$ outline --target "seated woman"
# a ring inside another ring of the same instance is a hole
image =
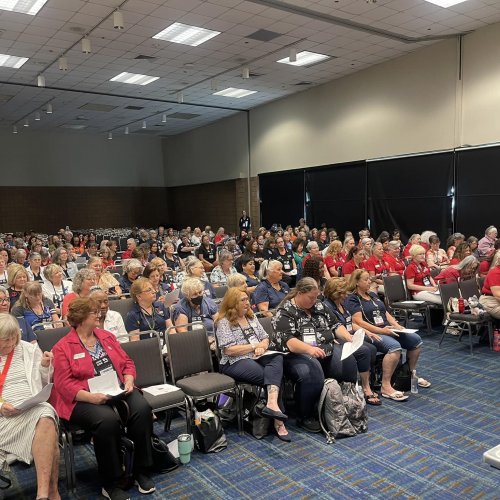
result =
[[[167,264],[167,268],[175,272],[182,271],[184,267],[183,261],[178,257],[180,256],[175,255],[175,247],[173,243],[168,241],[164,244],[163,253],[163,258]]]
[[[348,294],[348,287],[347,280],[341,276],[337,278],[330,278],[325,285],[324,294],[325,298],[323,302],[337,318],[340,323],[344,326],[351,336],[347,341],[352,341],[352,334],[361,327],[353,323],[351,315],[345,307],[345,300]],[[381,403],[378,394],[371,389],[370,384],[370,372],[375,363],[377,349],[366,335],[363,344],[353,354],[356,361],[366,402],[371,405],[380,405]]]
[[[210,242],[209,236],[205,234],[201,238],[201,242],[200,246],[196,249],[196,254],[198,258],[202,263],[205,271],[210,272],[217,264],[217,253],[216,248],[214,244]]]
[[[406,267],[404,260],[400,257],[401,251],[400,241],[393,240],[387,243],[387,250],[384,254],[384,260],[388,263],[389,267],[389,275],[398,275],[402,276]]]
[[[63,272],[61,267],[56,264],[50,264],[44,268],[44,282],[42,286],[42,292],[44,297],[52,301],[56,309],[57,314],[61,314],[62,303],[65,296],[72,291],[72,287],[73,285],[71,281],[63,280]]]
[[[101,257],[102,265],[104,270],[112,270],[115,268],[115,264],[113,259],[112,256],[112,251],[110,247],[106,244],[106,246],[100,250],[99,255],[100,259]]]
[[[391,385],[391,378],[400,360],[402,349],[407,349],[407,358],[410,370],[415,370],[421,351],[422,340],[417,333],[397,332],[404,329],[386,309],[384,304],[375,293],[370,292],[370,276],[365,270],[356,270],[349,279],[349,288],[352,292],[345,301],[345,307],[352,317],[353,323],[365,330],[365,334],[376,347],[378,351],[385,354],[382,365],[383,371],[381,391],[382,397],[398,401],[405,401],[409,397],[402,392],[394,390]],[[429,387],[431,384],[423,378],[419,378],[418,382],[421,387]],[[421,246],[415,244],[411,251],[416,247],[420,247],[425,252]]]
[[[303,260],[307,254],[305,251],[305,247],[306,245],[304,240],[300,238],[296,238],[292,245],[292,249],[294,257],[295,262],[297,267],[297,279],[300,279],[302,271],[303,265]]]
[[[284,240],[282,236],[278,236],[276,239],[276,243],[275,260],[282,262],[283,274],[282,280],[290,287],[295,286],[297,270],[296,265],[292,251],[286,248]]]
[[[440,248],[440,240],[437,235],[433,235],[429,237],[429,248],[426,253],[426,260],[427,266],[431,269],[442,269],[448,266],[450,262],[446,253],[444,249]]]
[[[141,262],[137,259],[132,258],[127,260],[123,266],[123,272],[122,276],[119,280],[119,285],[123,293],[129,293],[131,287],[133,283],[141,274],[143,269]]]
[[[43,273],[44,269],[41,265],[42,260],[40,254],[36,252],[31,252],[29,256],[29,266],[26,268],[28,275],[30,281],[38,281],[43,285],[44,277]]]
[[[276,240],[274,237],[270,236],[265,239],[262,251],[263,257],[267,260],[275,259],[276,257]]]
[[[59,460],[58,431],[57,414],[49,403],[40,403],[28,410],[22,411],[15,409],[19,404],[40,392],[50,379],[50,366],[52,354],[48,352],[42,353],[36,344],[21,341],[19,325],[15,318],[8,314],[0,313],[0,371],[7,376],[3,382],[0,403],[0,471],[13,459],[29,464],[34,460],[36,471],[37,488],[36,495],[37,500],[60,499],[58,488]]]
[[[150,281],[146,278],[141,277],[134,281],[129,292],[134,302],[133,308],[128,312],[125,322],[126,331],[133,334],[151,330],[162,333],[172,326],[169,309],[161,302],[156,300],[156,293]]]
[[[227,250],[224,249],[220,251],[218,258],[219,265],[215,267],[212,271],[210,275],[210,282],[215,286],[219,286],[226,285],[227,281],[227,277],[231,274],[236,273],[237,271],[233,264],[234,258],[232,254]]]
[[[341,361],[341,346],[334,343],[335,337],[348,342],[350,335],[331,312],[318,299],[320,291],[315,279],[303,278],[297,282],[296,288],[288,294],[278,308],[272,322],[275,334],[273,339],[277,351],[287,352],[284,361],[284,372],[295,384],[295,398],[297,402],[297,424],[310,432],[320,432],[321,428],[317,419],[317,403],[323,387],[325,377],[334,378],[338,381],[357,382],[357,368],[355,359],[351,356]]]
[[[348,255],[346,263],[342,267],[342,275],[347,278],[354,272],[354,270],[362,268],[364,262],[366,258],[366,251],[358,247],[352,247]]]
[[[497,239],[498,233],[496,226],[489,226],[485,231],[485,236],[479,240],[477,249],[479,256],[481,260],[490,260],[495,252],[494,245]]]
[[[252,239],[247,243],[246,248],[246,253],[252,256],[255,263],[255,272],[259,273],[260,265],[265,259],[262,253],[259,248],[259,244],[256,239]]]
[[[461,281],[470,279],[474,277],[479,266],[479,261],[474,256],[470,255],[457,264],[449,266],[443,269],[434,279],[436,283],[443,283],[443,284]]]
[[[465,240],[465,236],[463,234],[459,233],[453,233],[453,234],[449,236],[447,241],[446,248],[447,255],[450,260],[452,259],[457,246]]]
[[[282,281],[282,264],[278,261],[272,260],[263,262],[259,273],[261,281],[253,293],[253,301],[259,312],[263,312],[267,316],[272,317],[271,309],[275,309],[281,302],[289,291],[288,285]]]
[[[99,319],[99,328],[107,331],[113,333],[116,337],[128,334],[122,317],[120,313],[109,309],[109,301],[108,294],[103,289],[98,286],[94,286],[91,290],[90,297],[98,301],[100,314]],[[122,337],[118,340],[122,343],[128,342],[128,337]]]
[[[475,256],[479,261],[480,257],[478,248],[478,244],[479,242],[477,237],[473,236],[469,236],[466,241],[469,245],[469,247],[471,251],[471,255]]]
[[[288,418],[281,410],[278,402],[280,389],[283,377],[283,355],[279,354],[263,356],[269,346],[269,340],[268,335],[253,314],[247,294],[233,287],[226,294],[222,303],[217,321],[217,329],[216,333],[218,345],[221,352],[220,371],[240,382],[244,382],[266,387],[267,393],[267,403],[261,414],[274,419],[274,426],[279,439],[289,442],[291,440],[283,422]]]
[[[410,249],[415,245],[420,245],[421,239],[421,235],[419,234],[412,234],[406,246],[404,247],[403,252],[403,258],[404,258],[409,261],[411,258],[410,253]]]
[[[247,296],[250,296],[248,289],[246,277],[242,274],[238,273],[237,273],[230,275],[228,278],[227,285],[229,289],[232,288],[237,288],[241,291],[247,293]]]
[[[178,273],[176,277],[176,283],[177,287],[182,288],[183,283],[186,279],[191,278],[196,278],[203,282],[204,288],[204,294],[208,297],[215,299],[216,297],[214,286],[209,282],[205,273],[203,264],[200,260],[193,256],[186,258],[185,265],[185,271]]]
[[[479,302],[490,315],[500,321],[500,264],[494,267],[491,267],[487,273],[484,283],[481,290],[481,295],[479,299]]]
[[[181,289],[182,297],[174,307],[173,314],[173,321],[176,327],[176,332],[186,332],[191,328],[184,325],[202,321],[209,335],[213,335],[214,329],[214,321],[217,317],[218,307],[216,303],[209,297],[205,296],[203,283],[198,278],[189,278],[184,281]]]
[[[371,287],[372,291],[383,294],[384,292],[383,277],[390,275],[390,264],[386,262],[382,243],[378,242],[374,242],[372,249],[372,255],[363,264],[363,268],[369,272],[370,278],[372,283]]]
[[[88,260],[86,268],[93,270],[96,274],[97,281],[97,285],[104,289],[110,295],[122,295],[122,290],[117,279],[106,269],[104,269],[101,257],[92,257]]]
[[[246,279],[248,290],[248,294],[250,295],[253,293],[260,282],[259,278],[256,275],[256,268],[254,258],[252,254],[246,253],[241,256],[239,260],[242,270],[242,274]]]
[[[459,263],[460,262],[466,257],[472,254],[468,243],[466,242],[462,242],[457,245],[452,257],[450,261],[450,265],[454,265]]]
[[[73,290],[64,296],[62,307],[62,317],[65,319],[67,315],[69,304],[75,299],[79,297],[88,297],[93,286],[97,285],[97,276],[94,270],[85,268],[78,271],[73,280]]]
[[[29,282],[24,286],[19,299],[12,309],[12,314],[17,317],[24,317],[24,318],[33,331],[40,331],[46,327],[42,324],[58,321],[60,318],[52,301],[44,297],[42,293],[42,287],[39,282]],[[45,325],[51,329],[53,325]]]
[[[16,303],[20,296],[24,286],[28,281],[28,274],[25,267],[19,264],[12,263],[8,266],[7,270],[9,290],[9,294],[11,305],[12,306]]]
[[[405,270],[404,274],[406,281],[407,287],[410,291],[414,300],[430,302],[436,304],[441,304],[441,299],[435,282],[431,275],[430,271],[426,264],[425,253],[425,249],[419,245],[413,245],[410,250],[410,255],[412,259]]]
[[[27,254],[26,250],[22,249],[16,249],[18,250],[12,249],[15,250],[13,259],[15,263],[17,263],[21,265],[23,265],[23,267],[27,267],[27,263],[26,258],[27,258]]]
[[[51,257],[52,263],[58,264],[62,268],[65,278],[65,279],[72,280],[78,271],[77,265],[73,262],[69,260],[69,255],[67,250],[63,247],[58,247],[53,253]]]
[[[0,285],[5,286],[3,285],[8,286],[7,264],[2,255],[0,255]]]
[[[122,464],[120,441],[122,433],[121,423],[111,405],[107,404],[110,399],[106,394],[90,392],[88,382],[90,378],[114,371],[125,392],[123,398],[129,408],[130,413],[126,430],[127,435],[134,443],[134,475],[135,483],[141,493],[151,493],[156,490],[154,484],[150,478],[148,470],[153,463],[152,459],[151,438],[153,429],[152,410],[138,389],[134,389],[134,381],[136,374],[134,363],[123,350],[113,334],[99,328],[100,309],[98,301],[91,297],[77,298],[69,305],[68,320],[73,329],[57,343],[52,350],[54,358],[54,385],[51,397],[51,401],[60,417],[90,432],[93,438],[93,446],[97,461],[99,477],[102,485],[102,495],[110,499],[125,499],[130,497],[123,491]]]
[[[160,251],[158,246],[158,242],[156,240],[152,240],[150,243],[150,247],[149,251],[148,260],[149,262],[153,259],[160,256]]]
[[[340,253],[342,249],[342,243],[338,240],[333,240],[330,244],[325,250],[324,255],[324,262],[330,276],[335,277],[340,275],[342,267],[345,262],[346,261],[341,258]]]
[[[161,277],[160,268],[150,263],[144,268],[143,272],[142,277],[149,279],[155,291],[157,301],[164,302],[165,300],[165,295],[171,291],[170,285],[166,283],[161,281]]]
[[[323,286],[326,281],[324,274],[325,267],[323,262],[319,256],[313,256],[306,260],[303,269],[301,278],[310,277],[314,279],[317,283],[321,291],[323,288]],[[320,294],[320,301],[322,297]]]

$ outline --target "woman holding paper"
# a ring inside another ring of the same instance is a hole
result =
[[[380,352],[385,354],[382,365],[383,369],[382,385],[381,390],[382,397],[398,401],[405,401],[409,397],[402,392],[394,390],[391,385],[391,378],[398,365],[401,355],[402,349],[406,349],[408,362],[410,370],[415,370],[421,350],[422,340],[420,336],[413,331],[404,329],[386,309],[384,304],[375,292],[370,292],[370,286],[371,282],[369,273],[364,270],[355,270],[349,278],[349,289],[353,292],[347,298],[345,304],[347,310],[352,316],[353,323],[364,329],[366,336],[370,339]],[[423,378],[419,378],[419,386],[428,388],[431,384]]]
[[[59,459],[57,417],[53,408],[47,403],[40,403],[28,410],[22,411],[15,409],[19,404],[39,393],[44,385],[49,381],[51,354],[47,352],[42,354],[37,345],[21,341],[19,325],[14,317],[3,312],[0,316],[0,471],[4,466],[8,456],[28,464],[34,459],[37,478],[37,499],[42,500],[54,499],[59,500],[58,485]]]
[[[100,303],[93,296],[74,299],[70,304],[67,319],[73,329],[54,346],[54,387],[51,400],[60,417],[85,429],[92,433],[99,474],[103,486],[102,493],[106,498],[115,499],[130,498],[123,490],[127,485],[123,484],[121,463],[120,440],[122,431],[119,419],[109,402],[110,396],[100,392],[90,392],[89,379],[93,379],[92,384],[96,383],[99,376],[114,373],[125,392],[123,399],[128,404],[130,413],[127,425],[127,435],[135,444],[134,467],[135,483],[141,493],[152,493],[155,487],[147,472],[152,464],[151,438],[153,425],[151,408],[139,391],[134,389],[134,381],[136,373],[134,363],[124,351],[113,334],[99,328]]]
[[[261,414],[274,419],[274,426],[279,439],[287,442],[291,440],[283,422],[288,418],[280,409],[278,398],[283,376],[283,354],[264,355],[269,346],[269,338],[259,321],[255,318],[250,306],[248,295],[237,288],[230,288],[226,293],[220,307],[216,333],[218,346],[221,351],[220,369],[222,373],[232,377],[236,380],[265,387],[267,391],[267,403]]]

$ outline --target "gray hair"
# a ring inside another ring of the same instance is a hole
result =
[[[318,247],[319,249],[319,246],[317,242],[313,240],[312,240],[308,242],[306,246],[306,250],[309,252],[314,247]]]
[[[29,260],[30,262],[36,258],[40,258],[41,260],[41,255],[37,252],[31,252],[29,256]]]
[[[63,246],[59,246],[61,247],[56,248],[53,253],[52,256],[52,262],[58,264],[60,264],[60,254],[62,250],[65,250],[67,252],[66,248],[63,247]],[[69,257],[68,255],[68,259],[69,261]]]
[[[269,270],[273,269],[273,268],[278,266],[282,266],[281,262],[276,260],[270,260],[268,261],[263,261],[261,265],[259,271],[259,276],[261,280],[263,280],[267,279]]]
[[[436,235],[437,234],[433,231],[428,230],[421,233],[421,242],[428,244],[429,242],[429,238],[434,235],[435,237]]]
[[[245,285],[246,285],[246,280],[245,276],[239,273],[235,273],[228,276],[227,280],[227,284],[228,288],[239,287]]]
[[[397,240],[393,240],[388,243],[388,248],[393,249],[399,249],[400,247],[400,242],[396,241]]]
[[[15,318],[15,317],[10,314],[6,313],[0,313],[0,340],[5,340],[17,337],[17,342],[18,344],[21,337],[21,332],[19,324]]]
[[[494,225],[491,225],[487,227],[485,231],[485,235],[487,236],[488,234],[494,230],[498,230],[497,229]]]
[[[0,293],[3,293],[8,299],[9,295],[9,291],[2,285],[0,285]]]
[[[233,258],[233,257],[232,253],[224,249],[220,251],[218,261],[219,259],[219,264]]]
[[[181,289],[182,294],[188,298],[188,299],[192,297],[194,293],[196,293],[199,289],[204,290],[204,286],[201,280],[197,278],[186,278],[183,282]]]
[[[126,261],[123,267],[123,273],[124,275],[131,271],[135,269],[140,269],[142,273],[143,267],[141,263],[138,259],[132,258]]]
[[[94,270],[85,268],[77,272],[73,279],[73,284],[72,288],[75,293],[78,294],[81,292],[84,280],[88,279],[92,279],[97,280],[97,276]]]
[[[193,256],[189,256],[185,261],[185,268],[187,275],[191,277],[192,275],[192,269],[198,264],[199,264],[203,265],[199,259],[197,257]]]
[[[479,264],[478,260],[473,255],[469,255],[463,259],[457,264],[453,266],[456,270],[461,270],[468,266],[472,264]]]

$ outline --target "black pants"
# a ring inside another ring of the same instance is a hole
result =
[[[241,359],[232,364],[227,363],[221,366],[221,372],[239,381],[261,386],[274,385],[280,387],[282,382],[283,372],[283,355],[269,355],[254,359]]]
[[[77,402],[70,419],[71,423],[75,424],[92,433],[100,480],[103,486],[112,486],[122,474],[122,465],[120,447],[120,442],[122,434],[122,428],[118,417],[111,406],[107,404],[99,405],[81,402]],[[133,441],[135,446],[134,455],[134,469],[152,466],[151,436],[153,431],[152,409],[139,391],[135,390],[124,398],[130,409],[130,415],[127,425],[127,437]]]

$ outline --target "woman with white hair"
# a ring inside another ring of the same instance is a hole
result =
[[[260,268],[259,274],[262,280],[253,292],[253,301],[257,307],[258,311],[262,312],[267,316],[272,317],[270,310],[276,308],[289,292],[289,286],[282,280],[283,272],[281,262],[274,260],[263,262]]]
[[[414,300],[420,300],[437,304],[441,304],[441,299],[439,294],[437,285],[431,275],[430,269],[426,266],[426,251],[422,246],[414,244],[410,249],[410,255],[412,259],[408,265],[404,273],[406,280],[407,287],[410,291]]]
[[[485,231],[485,236],[479,240],[478,245],[478,252],[481,259],[487,259],[492,257],[495,252],[494,246],[498,235],[497,227],[490,225]]]
[[[123,293],[129,293],[131,287],[133,282],[142,274],[143,268],[141,263],[138,259],[132,258],[125,262],[123,269],[123,274],[119,281],[119,285]]]
[[[233,264],[234,260],[232,253],[224,249],[220,251],[218,259],[219,265],[214,268],[210,275],[210,280],[215,286],[226,285],[228,276],[237,272],[237,271]]]
[[[438,283],[450,283],[470,279],[475,276],[475,273],[479,265],[478,260],[474,256],[470,255],[462,259],[458,264],[452,265],[442,270],[434,279]]]
[[[38,281],[42,283],[44,281],[43,277],[43,273],[44,269],[41,265],[42,259],[40,254],[36,252],[31,252],[29,256],[29,266],[26,268],[30,281]]]

